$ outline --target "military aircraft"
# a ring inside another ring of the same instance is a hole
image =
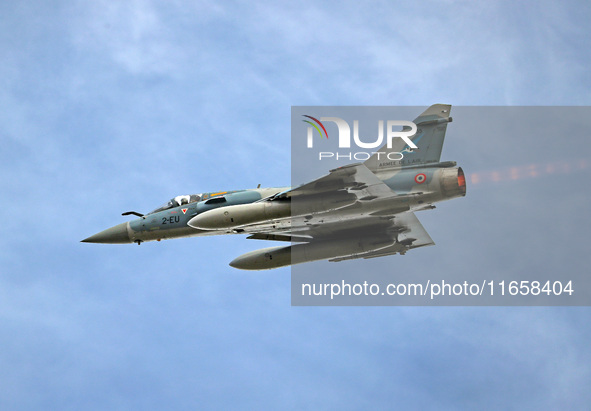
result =
[[[452,121],[450,105],[434,104],[413,121],[418,129],[410,139],[419,149],[412,149],[402,140],[392,141],[390,149],[387,144],[363,163],[350,164],[331,170],[329,174],[299,187],[260,188],[176,196],[162,206],[144,215],[133,211],[122,214],[140,217],[112,227],[85,239],[81,242],[114,244],[135,243],[184,237],[229,234],[244,234],[253,239],[291,242],[290,245],[260,249],[239,256],[230,263],[232,267],[248,270],[262,270],[319,260],[339,261],[351,259],[380,257],[395,254],[404,255],[408,250],[435,244],[413,212],[435,208],[434,203],[466,195],[466,182],[462,168],[452,161],[440,161],[447,124]],[[396,161],[385,160],[390,152],[403,153],[403,159]]]

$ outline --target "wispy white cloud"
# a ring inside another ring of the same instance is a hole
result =
[[[225,265],[234,256],[261,245],[241,238],[206,238],[129,247],[82,248],[78,240],[120,220],[118,213],[133,208],[145,211],[180,193],[289,182],[289,117],[291,104],[428,104],[437,101],[459,104],[588,104],[587,6],[546,1],[536,8],[500,2],[475,5],[461,1],[408,3],[290,2],[227,3],[139,1],[56,3],[60,6],[6,1],[0,8],[2,60],[0,64],[0,174],[4,214],[0,253],[0,299],[2,398],[13,406],[77,408],[192,408],[198,402],[214,408],[267,404],[332,407],[385,408],[401,398],[410,408],[419,397],[424,408],[461,405],[469,386],[474,400],[516,398],[525,408],[529,399],[512,384],[555,404],[575,397],[573,408],[589,399],[581,388],[589,382],[587,310],[416,310],[325,310],[289,308],[289,270],[253,275],[233,271]],[[498,233],[498,220],[476,220],[492,204],[471,191],[463,204],[444,210],[458,227],[467,220],[498,237],[485,256],[468,255],[473,248],[438,253],[443,264],[457,264],[456,256],[503,264],[490,250],[503,252],[508,233]],[[481,145],[478,153],[467,153],[449,138],[469,164],[492,161],[496,144]],[[448,232],[425,218],[432,232],[455,243],[470,242],[461,231]],[[523,198],[527,185],[509,190],[512,213],[527,209]],[[553,244],[546,224],[526,249]],[[585,192],[570,197],[579,205],[567,207],[575,214],[584,212]],[[546,219],[530,212],[526,227],[536,229]],[[559,238],[574,232],[572,220],[562,220]],[[558,267],[562,257],[547,257],[552,267]],[[581,252],[585,244],[563,246]]]
[[[143,75],[158,74],[173,75],[181,63],[182,55],[170,34],[171,28],[163,24],[160,13],[153,2],[148,0],[136,0],[131,2],[125,2],[99,1],[91,3],[78,3],[76,9],[72,30],[74,44],[85,52],[104,53],[117,65],[132,75]]]

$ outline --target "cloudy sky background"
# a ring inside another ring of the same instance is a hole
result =
[[[122,211],[147,212],[176,195],[257,186],[282,186],[290,182],[290,106],[295,105],[428,105],[438,102],[460,105],[590,105],[589,5],[585,2],[538,2],[531,6],[499,1],[476,4],[461,1],[300,3],[132,2],[1,2],[0,6],[0,180],[4,213],[0,255],[0,409],[89,409],[316,408],[501,408],[528,409],[583,408],[589,403],[590,363],[588,308],[291,308],[289,269],[258,273],[236,271],[226,264],[236,255],[267,245],[238,237],[202,238],[126,246],[81,245],[80,239],[125,220]],[[470,188],[467,196],[420,216],[438,245],[390,262],[411,267],[427,259],[441,259],[446,269],[485,270],[486,264],[501,261],[493,269],[588,269],[588,169],[579,172]],[[560,160],[589,158],[589,145],[579,135],[576,146],[558,142],[534,154],[527,150],[502,158],[493,156],[494,143],[454,143],[450,126],[444,155],[475,171],[511,166],[509,159],[526,163],[558,155]],[[525,263],[541,255],[546,257],[532,266]]]

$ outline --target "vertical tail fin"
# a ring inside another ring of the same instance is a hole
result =
[[[413,150],[401,139],[393,140],[391,149],[385,145],[375,154],[363,163],[373,172],[387,169],[398,168],[406,165],[439,162],[444,141],[447,125],[453,119],[449,116],[451,109],[451,105],[440,104],[436,104],[431,106],[413,121],[417,127],[417,132],[411,139],[418,148]],[[388,153],[402,153],[403,157],[401,161],[392,161],[401,157],[396,155],[388,157]]]

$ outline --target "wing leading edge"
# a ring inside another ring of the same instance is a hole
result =
[[[363,190],[368,194],[372,196],[384,196],[395,195],[389,187],[364,165],[365,164],[357,163],[330,170],[330,173],[313,181],[292,189],[277,194],[261,201],[274,201],[278,200],[309,196],[318,196],[336,191],[349,190],[352,192],[359,192]]]

